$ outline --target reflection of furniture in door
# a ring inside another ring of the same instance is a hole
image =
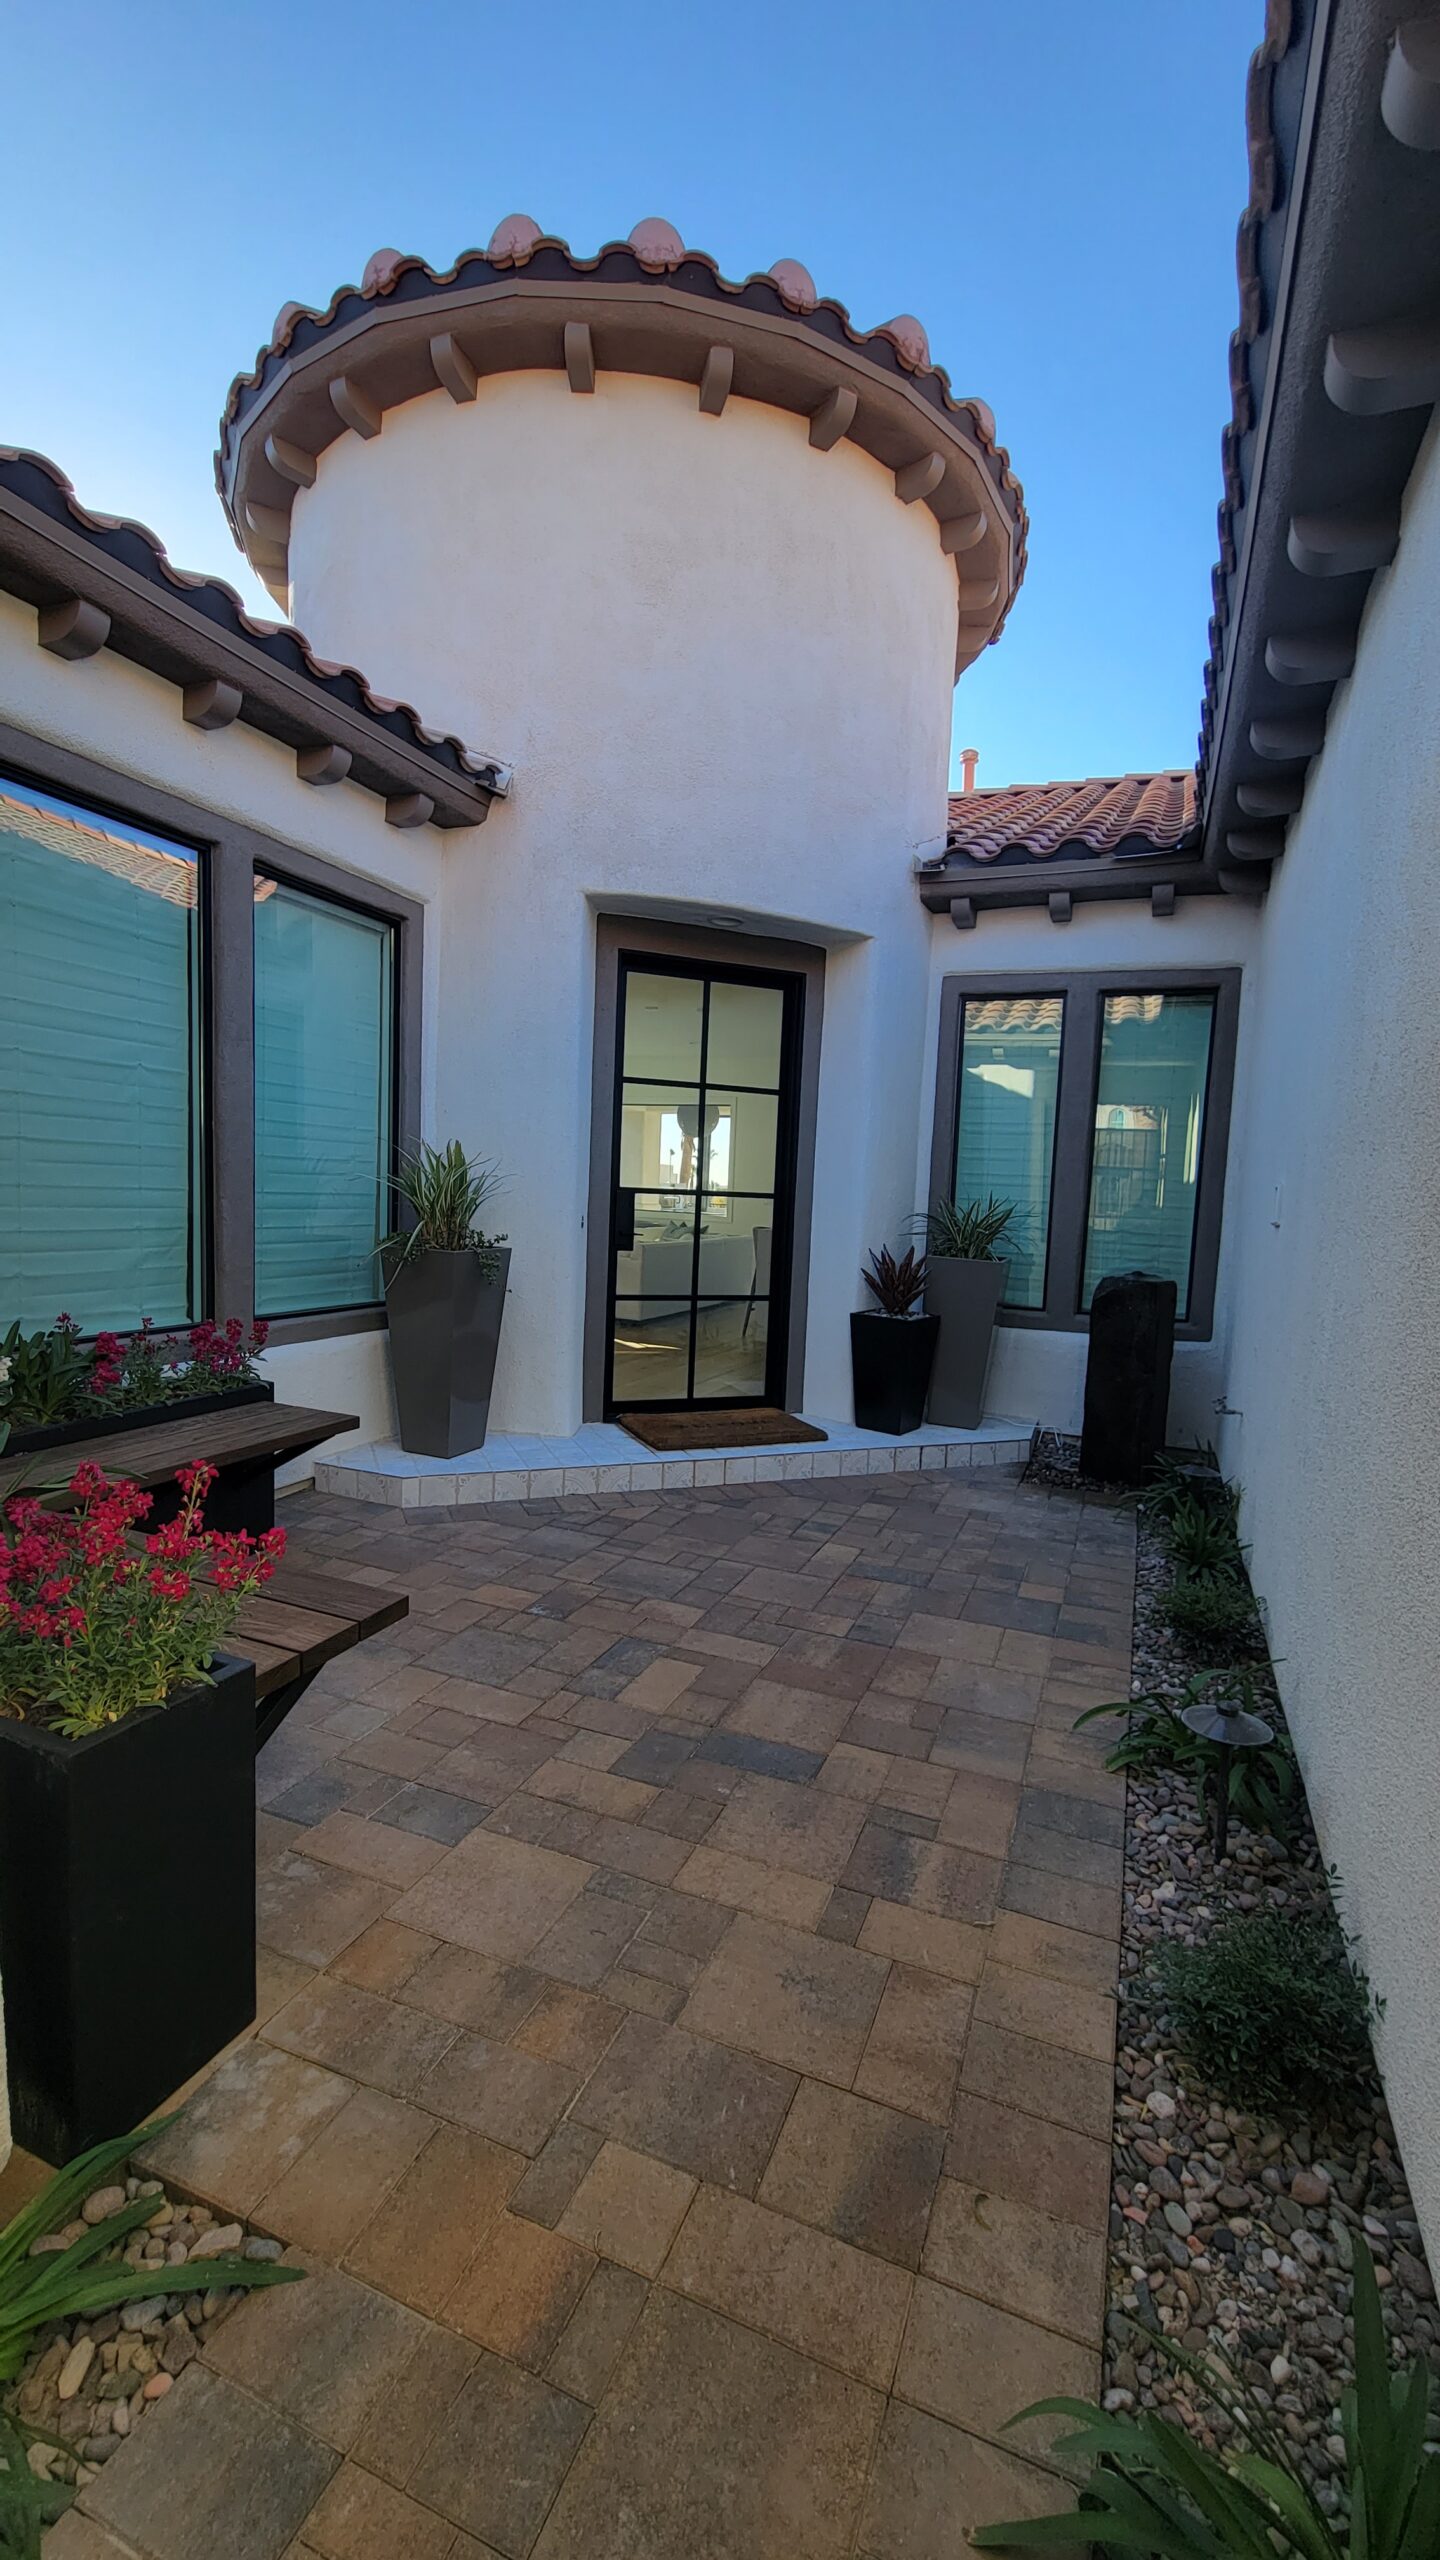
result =
[[[648,1301],[631,1309],[626,1323],[642,1323],[685,1311],[690,1303],[694,1245],[693,1236],[646,1240],[638,1230],[634,1248],[616,1253],[615,1292],[617,1299]],[[751,1286],[752,1244],[746,1236],[700,1236],[700,1303],[744,1295]]]
[[[768,1301],[770,1291],[773,1229],[766,1225],[757,1225],[753,1230],[753,1272],[741,1338],[747,1333],[757,1296]]]

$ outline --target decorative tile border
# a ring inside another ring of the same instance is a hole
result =
[[[966,1469],[1023,1462],[1030,1454],[1031,1426],[1009,1417],[974,1432],[949,1435],[928,1429],[923,1436],[881,1442],[868,1434],[862,1442],[850,1426],[834,1426],[841,1445],[812,1443],[796,1449],[705,1454],[692,1459],[644,1458],[528,1468],[511,1463],[473,1472],[465,1463],[407,1459],[404,1452],[382,1448],[353,1452],[350,1463],[317,1461],[313,1475],[317,1491],[402,1508],[476,1507],[568,1496],[695,1489],[713,1486]]]

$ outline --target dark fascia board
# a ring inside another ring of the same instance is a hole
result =
[[[1200,762],[1203,842],[1207,864],[1224,865],[1228,836],[1246,823],[1238,791],[1277,774],[1253,749],[1253,725],[1328,712],[1335,679],[1307,685],[1277,678],[1265,653],[1277,636],[1341,641],[1357,629],[1374,572],[1368,567],[1335,576],[1304,574],[1291,557],[1290,529],[1295,517],[1365,521],[1395,517],[1431,412],[1424,406],[1361,417],[1338,409],[1325,387],[1326,350],[1335,333],[1403,325],[1440,309],[1440,199],[1432,154],[1405,147],[1385,128],[1379,102],[1398,9],[1392,0],[1301,0],[1288,53],[1274,69],[1270,119],[1277,162],[1274,209],[1259,227],[1256,288],[1260,324],[1246,352],[1247,375],[1233,428],[1235,498],[1225,507]],[[1305,761],[1293,769],[1303,787]]]
[[[236,687],[243,697],[238,719],[296,751],[332,745],[350,752],[349,779],[389,801],[418,793],[433,804],[435,826],[466,829],[483,823],[496,791],[481,775],[463,772],[451,741],[433,753],[415,741],[404,713],[373,712],[359,707],[360,680],[347,672],[330,683],[304,671],[299,636],[283,628],[272,634],[247,634],[221,613],[239,614],[238,600],[218,582],[178,593],[157,583],[142,527],[121,524],[105,543],[53,515],[40,500],[43,475],[34,467],[35,486],[22,495],[13,469],[0,478],[0,586],[41,610],[73,596],[94,604],[110,619],[105,647],[182,687],[213,678]]]
[[[1056,856],[1021,864],[956,864],[915,873],[921,904],[931,914],[947,915],[954,899],[968,899],[977,910],[1046,908],[1053,894],[1067,894],[1074,904],[1148,898],[1155,887],[1173,886],[1178,896],[1216,895],[1222,884],[1195,853],[1176,850],[1066,861]]]

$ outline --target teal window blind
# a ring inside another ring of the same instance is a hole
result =
[[[195,852],[0,776],[0,1327],[17,1317],[30,1330],[68,1312],[84,1331],[183,1322],[198,1314],[201,1219],[199,865]]]
[[[385,1228],[393,1136],[394,927],[383,921],[268,878],[257,878],[254,929],[255,991],[255,1264],[257,1312],[272,1317],[372,1304],[383,1294],[376,1248]]]
[[[1082,1304],[1088,1311],[1098,1279],[1111,1273],[1138,1270],[1177,1282],[1177,1317],[1189,1312],[1195,1214],[1215,1009],[1213,993],[1111,994],[1104,1002],[1094,1121]]]
[[[1045,1301],[1052,1181],[1065,1000],[1057,995],[969,998],[963,1003],[954,1197],[958,1205],[994,1197],[1014,1203],[1014,1213],[998,1249],[1009,1261],[1003,1303],[1018,1308],[1039,1308]]]

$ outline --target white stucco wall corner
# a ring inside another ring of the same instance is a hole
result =
[[[1222,1461],[1243,1486],[1242,1519],[1323,1853],[1340,1877],[1346,1919],[1385,2013],[1377,2045],[1419,2218],[1432,2251],[1440,2250],[1440,1782],[1440,1431],[1440,1009],[1440,686],[1440,427],[1432,426],[1407,489],[1399,554],[1371,588],[1354,675],[1336,691],[1325,740],[1259,922],[1254,1048],[1240,1143],[1230,1382]]]

